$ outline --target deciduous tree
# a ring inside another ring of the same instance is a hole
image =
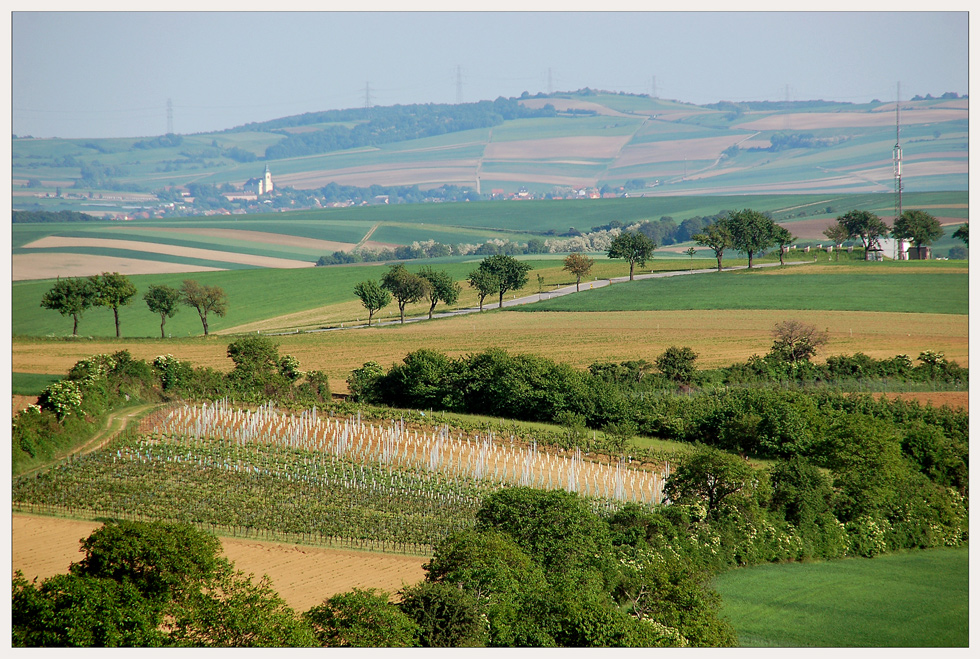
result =
[[[165,338],[165,332],[164,328],[167,317],[173,317],[179,310],[181,295],[180,291],[167,285],[151,285],[143,298],[151,312],[158,313],[161,319],[161,338]]]
[[[401,323],[404,323],[404,311],[407,304],[411,304],[421,301],[429,293],[430,285],[427,280],[420,276],[410,272],[401,264],[393,264],[388,272],[384,274],[381,280],[381,287],[389,291],[397,301],[399,309]]]
[[[565,258],[563,270],[572,273],[576,278],[576,291],[580,291],[580,282],[583,276],[587,276],[594,264],[594,259],[585,256],[579,253],[572,253]]]
[[[129,304],[133,296],[137,293],[137,289],[126,276],[116,272],[112,273],[104,272],[100,275],[93,275],[90,279],[94,293],[93,305],[109,307],[113,310],[115,323],[116,337],[120,338],[119,307]]]
[[[310,609],[303,614],[303,618],[311,625],[321,645],[328,647],[361,647],[374,648],[415,647],[421,629],[410,617],[389,601],[389,593],[372,588],[365,590],[356,588],[351,591],[334,595],[321,604]]]
[[[764,251],[775,244],[775,230],[776,226],[772,219],[764,214],[750,209],[746,209],[739,211],[731,211],[723,221],[732,237],[732,247],[738,251],[746,254],[748,258],[748,268],[753,268],[753,255]]]
[[[499,291],[500,283],[496,275],[484,269],[478,269],[469,275],[468,282],[477,292],[479,300],[480,310],[482,311],[485,298]]]
[[[773,235],[773,239],[776,245],[780,246],[779,257],[781,266],[785,266],[784,257],[785,248],[793,243],[795,238],[789,230],[777,224],[774,229]]]
[[[968,246],[968,237],[969,225],[965,224],[957,228],[952,235],[953,238],[961,240]]]
[[[441,301],[449,305],[455,304],[461,292],[461,287],[446,271],[437,271],[430,267],[426,266],[419,271],[418,275],[427,281],[429,285],[426,296],[430,303],[428,315],[431,320],[435,306]]]
[[[915,247],[919,247],[929,245],[944,234],[942,227],[938,220],[928,212],[916,209],[904,211],[894,224],[891,233],[894,238],[910,240]]]
[[[720,221],[709,225],[700,233],[693,235],[692,239],[699,244],[711,248],[715,255],[717,262],[717,268],[719,272],[722,270],[722,261],[724,250],[733,248],[732,236],[726,223]]]
[[[835,257],[835,261],[839,259],[839,247],[852,236],[848,228],[839,217],[836,222],[824,230],[822,234],[832,241],[835,247],[834,253]]]
[[[205,336],[209,334],[208,315],[212,313],[220,317],[224,316],[227,311],[227,297],[223,289],[217,286],[203,285],[194,280],[184,280],[180,290],[182,302],[186,305],[193,307],[198,311],[203,327]]]
[[[527,284],[528,278],[528,273],[531,269],[530,264],[518,260],[511,256],[505,255],[494,255],[486,258],[479,264],[479,269],[496,279],[498,283],[497,291],[499,298],[499,308],[502,308],[503,297],[507,291],[518,290]]]
[[[865,260],[870,260],[870,252],[880,250],[880,238],[888,235],[889,230],[886,224],[873,212],[862,210],[852,210],[836,219],[847,229],[849,238],[860,238],[865,250]]]
[[[816,354],[817,349],[827,343],[829,337],[827,333],[819,331],[815,326],[794,320],[788,320],[777,324],[772,331],[774,342],[770,352],[774,356],[783,361],[795,363],[802,361],[807,361]]]
[[[391,293],[377,282],[373,280],[366,280],[355,285],[354,290],[355,295],[360,299],[362,304],[369,312],[368,325],[370,326],[374,311],[379,311],[390,303],[392,299]]]
[[[90,281],[84,278],[74,278],[62,279],[59,277],[54,285],[42,298],[40,306],[44,308],[58,311],[63,316],[73,316],[73,335],[77,335],[78,324],[85,311],[93,305],[95,293]]]
[[[643,233],[626,231],[617,236],[612,240],[607,254],[609,258],[621,258],[626,260],[630,267],[630,280],[634,280],[634,269],[636,265],[644,268],[646,260],[652,257],[653,252],[658,245]]]

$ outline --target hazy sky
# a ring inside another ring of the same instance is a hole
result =
[[[784,100],[894,101],[899,81],[903,100],[917,94],[968,93],[968,12],[714,12],[463,12],[421,11],[232,13],[226,12],[32,12],[15,10],[11,18],[12,133],[40,137],[129,137],[159,135],[167,131],[167,103],[171,101],[173,129],[178,133],[202,132],[311,111],[379,105],[464,102],[583,88],[657,94],[661,97],[702,104],[719,101]]]

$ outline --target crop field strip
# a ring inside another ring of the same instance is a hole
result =
[[[587,462],[577,453],[568,458],[537,451],[537,446],[509,448],[490,437],[449,437],[446,433],[409,431],[395,421],[385,428],[360,423],[359,419],[320,419],[315,409],[296,415],[279,413],[270,404],[254,411],[235,409],[223,402],[199,407],[175,407],[143,419],[140,433],[122,438],[102,449],[37,475],[14,479],[13,506],[18,512],[54,514],[88,518],[104,516],[185,521],[233,535],[426,554],[447,533],[472,526],[482,495],[511,483],[569,490],[590,496],[596,508],[607,509],[622,501],[660,502],[663,479],[670,471],[642,470],[620,463],[613,465]]]

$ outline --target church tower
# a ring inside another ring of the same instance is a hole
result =
[[[261,193],[270,193],[273,189],[273,184],[271,174],[269,170],[268,165],[266,165],[264,175],[263,184],[261,187]]]

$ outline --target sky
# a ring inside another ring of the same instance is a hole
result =
[[[293,11],[271,12],[195,11],[32,11],[38,4],[11,7],[11,126],[15,136],[82,138],[156,136],[172,130],[181,134],[212,131],[307,112],[378,105],[467,102],[588,87],[702,104],[720,101],[788,100],[893,101],[927,94],[968,93],[968,16],[965,3],[951,3],[952,11],[921,12],[629,11],[635,4],[603,3],[623,11],[542,11],[452,12],[439,5],[403,4],[414,11]],[[167,8],[218,7],[224,3],[176,1]],[[549,7],[529,1],[514,6]]]

